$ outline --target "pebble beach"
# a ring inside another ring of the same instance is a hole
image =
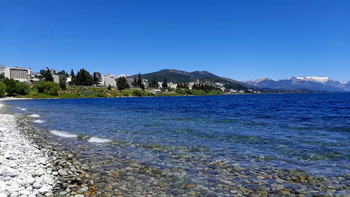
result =
[[[80,197],[93,195],[96,190],[93,185],[95,183],[89,179],[89,174],[85,171],[89,168],[75,160],[74,156],[68,152],[61,151],[57,151],[38,136],[36,134],[35,128],[31,128],[21,121],[21,116],[12,115],[6,113],[6,105],[0,102],[0,197],[11,197],[58,196],[71,196]]]

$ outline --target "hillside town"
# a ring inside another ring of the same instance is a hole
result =
[[[139,79],[137,79],[134,77],[124,74],[117,76],[107,73],[103,75],[99,72],[95,71],[91,76],[94,82],[90,85],[86,85],[84,86],[103,87],[118,88],[117,84],[118,78],[124,78],[127,83],[126,88],[149,88],[151,93],[156,94],[162,94],[166,88],[166,90],[175,90],[179,88],[190,89],[194,89],[204,85],[209,86],[224,93],[229,94],[238,94],[251,93],[260,94],[261,92],[257,90],[249,89],[241,90],[243,89],[238,89],[226,88],[224,84],[219,82],[212,82],[202,81],[198,79],[194,81],[190,82],[182,82],[179,86],[179,83],[175,83],[170,81],[168,82],[164,79],[166,81],[159,81],[155,79],[150,82],[146,79],[142,79],[139,74]],[[3,77],[11,79],[31,85],[35,85],[39,81],[45,79],[43,72],[45,73],[45,71],[50,72],[54,83],[58,84],[63,83],[67,86],[73,86],[78,85],[73,82],[74,74],[73,69],[70,74],[69,74],[64,71],[57,72],[54,68],[47,68],[47,70],[42,70],[39,72],[34,72],[31,68],[15,67],[6,67],[0,64],[0,76],[3,75]],[[141,87],[135,84],[135,80],[140,80],[142,83]]]

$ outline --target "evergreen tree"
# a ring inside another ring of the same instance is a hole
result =
[[[135,77],[133,78],[134,80],[132,83],[133,86],[136,87],[137,87],[137,79]]]
[[[117,81],[117,86],[118,90],[122,90],[127,89],[129,88],[129,84],[128,84],[126,79],[123,77],[119,77]]]
[[[0,82],[3,81],[4,77],[4,75],[2,74],[0,74]]]
[[[166,78],[164,78],[164,80],[162,84],[162,88],[164,89],[168,89],[166,88],[168,87]]]
[[[99,80],[95,72],[93,75],[93,84],[97,85],[99,82]]]
[[[93,79],[89,72],[84,69],[82,69],[77,73],[76,78],[75,84],[79,86],[89,86],[93,85]]]
[[[74,72],[72,68],[71,70],[71,75],[70,73],[71,77],[71,85],[75,85],[75,83],[76,77]]]
[[[159,86],[158,82],[156,78],[156,76],[154,76],[150,84],[149,83],[149,88],[152,88],[157,89]]]
[[[47,68],[47,70],[44,77],[45,77],[45,81],[49,82],[53,82],[53,75],[52,77],[51,72],[49,68]]]
[[[143,85],[141,75],[139,72],[137,83],[137,87],[140,87],[141,89],[142,83]]]

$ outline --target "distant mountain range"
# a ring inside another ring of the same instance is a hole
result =
[[[243,83],[260,88],[265,89],[282,89],[286,90],[301,89],[306,89],[319,91],[336,92],[345,92],[350,91],[350,81],[344,82],[335,81],[327,77],[290,77],[292,78],[278,80],[274,80],[267,78],[260,78],[255,80],[243,81]]]
[[[194,81],[199,80],[202,82],[209,82],[213,83],[218,82],[224,85],[225,87],[230,89],[245,90],[247,89],[242,83],[234,80],[221,77],[218,76],[207,71],[199,71],[189,72],[171,69],[166,69],[155,72],[145,74],[141,74],[142,79],[147,79],[148,81],[152,81],[153,77],[156,77],[159,82],[163,81],[166,77],[168,83],[169,82],[177,83],[182,82],[196,82]],[[137,75],[131,75],[133,76],[128,76],[128,78],[133,78],[139,76]]]

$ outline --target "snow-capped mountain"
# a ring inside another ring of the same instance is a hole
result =
[[[124,77],[125,78],[131,75],[123,74],[122,74],[118,76],[117,77],[117,78]]]
[[[291,90],[294,89],[305,89],[322,91],[339,92],[350,91],[350,82],[344,82],[340,83],[339,81],[334,81],[328,77],[315,77],[310,76],[306,77],[291,77],[287,79],[275,80],[270,79],[265,77],[266,78],[262,78],[254,80],[245,81],[243,82],[250,85],[257,86],[258,88],[281,89]]]

